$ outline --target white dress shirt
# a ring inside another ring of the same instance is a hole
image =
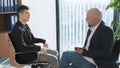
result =
[[[91,32],[87,40],[87,42],[85,48],[87,51],[90,45],[90,41],[93,35],[100,23],[95,26],[93,27],[90,27]],[[84,56],[84,58],[95,65],[96,65],[95,61],[93,59],[89,57]]]

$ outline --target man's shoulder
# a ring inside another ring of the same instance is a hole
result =
[[[100,26],[101,29],[104,30],[108,30],[112,31],[112,28],[104,23],[103,21]]]
[[[105,34],[105,33],[108,34],[108,33],[112,34],[113,32],[112,28],[104,24],[101,24],[97,30],[99,32]]]
[[[17,31],[21,30],[24,30],[23,26],[18,23],[16,23],[13,29],[14,30],[19,30]]]
[[[113,31],[111,27],[106,25],[104,26],[104,30],[111,31]]]

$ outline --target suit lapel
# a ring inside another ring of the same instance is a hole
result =
[[[91,41],[95,39],[92,38],[97,34],[95,33],[99,33],[97,31],[101,30],[101,26],[105,25],[104,24],[104,22],[102,21],[95,31],[91,39],[90,43],[91,45]],[[89,36],[90,28],[87,33],[87,36],[85,42],[84,47],[86,47],[87,40]]]

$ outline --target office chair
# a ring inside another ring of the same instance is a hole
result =
[[[120,40],[116,40],[118,41],[115,41],[113,48],[112,53],[109,59],[108,60],[110,61],[103,63],[104,64],[108,67],[105,68],[119,68],[120,62],[118,61],[119,57],[120,49]]]
[[[116,40],[114,44],[114,45],[111,58],[113,62],[115,62],[117,64],[118,68],[119,68],[120,62],[120,61],[117,60],[119,60],[120,48],[120,40]]]
[[[25,65],[31,65],[31,68],[50,68],[50,66],[49,62],[38,62],[37,60],[39,57],[38,53],[34,51],[29,51],[27,52],[19,52],[14,54],[15,61],[19,64],[24,66]],[[13,45],[11,39],[10,33],[8,33],[9,41],[12,45]],[[14,46],[13,46],[12,46],[14,50],[15,52]],[[32,61],[35,60],[37,61]],[[32,54],[32,55],[31,56],[31,54]],[[24,57],[24,58],[23,59],[23,57]]]
[[[46,68],[46,65],[49,68],[49,63],[48,62],[38,62],[38,61],[31,61],[39,57],[33,58],[31,55],[31,54],[33,54],[33,56],[38,56],[38,53],[37,52],[31,51],[31,52],[24,52],[25,53],[21,52],[21,53],[17,53],[17,54],[15,54],[15,59],[17,63],[21,64],[21,65],[28,65],[31,64],[31,68]],[[25,57],[26,55],[27,57]],[[22,57],[24,57],[23,59]],[[30,55],[30,56],[29,55]],[[29,57],[28,57],[29,56]]]

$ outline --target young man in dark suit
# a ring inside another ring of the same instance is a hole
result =
[[[19,5],[17,12],[18,16],[18,20],[13,29],[11,33],[10,34],[11,41],[13,42],[13,45],[15,49],[16,54],[18,54],[22,52],[22,53],[31,52],[33,51],[34,53],[34,51],[38,53],[38,55],[30,54],[26,54],[19,56],[16,57],[19,59],[15,59],[22,63],[23,61],[23,63],[28,62],[35,61],[44,62],[48,62],[50,63],[52,68],[57,68],[58,62],[57,57],[57,53],[58,55],[57,51],[56,51],[49,49],[48,48],[48,43],[47,45],[46,40],[39,38],[35,38],[31,32],[30,28],[29,27],[26,22],[29,21],[30,16],[29,9],[27,6],[23,5],[21,5],[20,7]],[[43,47],[41,47],[34,44],[37,43],[43,43]],[[37,55],[38,56],[40,57],[38,59]],[[21,59],[23,60],[20,60]]]
[[[76,46],[75,51],[65,51],[62,55],[59,66],[59,68],[72,68],[70,67],[75,68],[94,68],[98,67],[99,68],[107,68],[107,67],[105,63],[105,62],[109,62],[108,58],[110,57],[112,51],[113,45],[113,33],[112,29],[107,26],[106,26],[102,20],[102,14],[100,10],[96,8],[91,8],[87,13],[86,18],[87,24],[88,22],[88,27],[89,27],[86,40],[84,46],[84,48],[77,48]]]

